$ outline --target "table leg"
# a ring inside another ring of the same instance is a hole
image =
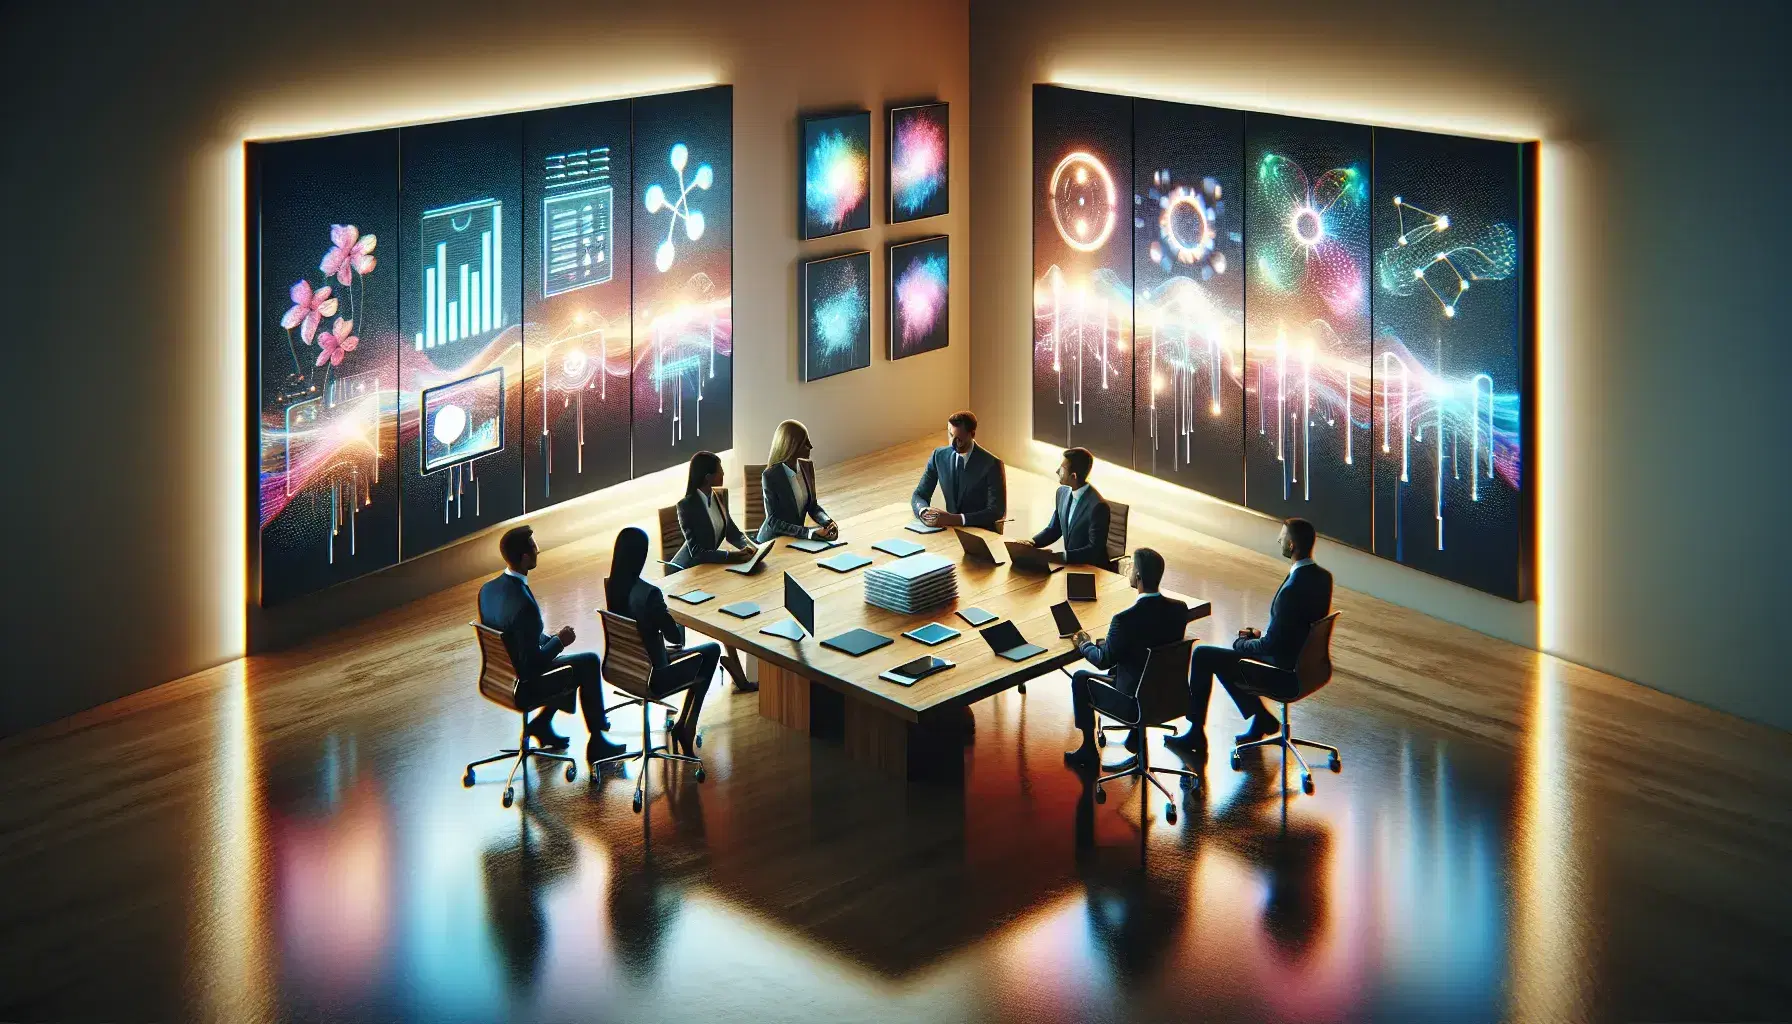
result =
[[[810,680],[794,672],[765,660],[759,665],[759,711],[762,716],[773,719],[788,727],[807,734],[810,729]]]
[[[865,702],[847,699],[844,710],[844,745],[849,756],[888,775],[912,781],[932,781],[962,785],[964,773],[964,738],[955,721],[944,725],[912,722]]]

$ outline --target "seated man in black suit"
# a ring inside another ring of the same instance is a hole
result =
[[[1150,649],[1181,640],[1189,617],[1186,603],[1160,595],[1158,591],[1165,568],[1164,558],[1152,548],[1139,548],[1133,555],[1129,584],[1141,594],[1132,606],[1114,616],[1105,641],[1095,642],[1086,631],[1078,631],[1073,642],[1088,661],[1114,678],[1113,687],[1129,697],[1136,695]],[[1131,717],[1135,709],[1104,686],[1090,685],[1095,673],[1080,669],[1071,679],[1075,723],[1082,733],[1082,746],[1064,755],[1068,765],[1083,771],[1095,771],[1100,765],[1094,734],[1095,723],[1094,708]],[[1137,751],[1137,735],[1128,738],[1127,749]]]
[[[959,411],[947,420],[949,445],[935,449],[930,455],[921,477],[911,497],[911,506],[917,519],[928,526],[946,527],[969,526],[999,531],[1006,514],[1006,492],[1005,467],[1001,460],[976,444],[977,418],[969,411]],[[932,507],[930,503],[937,486],[943,497],[944,509]]]
[[[1244,627],[1230,646],[1198,645],[1193,652],[1190,682],[1189,728],[1186,732],[1166,739],[1166,745],[1206,755],[1204,723],[1213,681],[1216,675],[1250,725],[1236,740],[1248,743],[1277,733],[1280,720],[1263,705],[1262,696],[1278,699],[1294,695],[1250,688],[1239,668],[1239,661],[1249,658],[1292,671],[1312,625],[1329,614],[1333,580],[1330,573],[1312,561],[1317,532],[1312,524],[1301,518],[1286,519],[1280,534],[1281,553],[1294,564],[1273,598],[1267,630]]]
[[[1095,458],[1087,449],[1076,447],[1065,451],[1056,475],[1060,485],[1056,494],[1053,518],[1045,529],[1025,543],[1042,548],[1063,538],[1065,553],[1049,552],[1051,561],[1072,565],[1085,565],[1111,568],[1113,564],[1107,553],[1110,516],[1110,508],[1100,494],[1088,482]]]
[[[542,690],[566,685],[557,676],[544,688],[540,678],[548,670],[568,664],[590,736],[587,749],[587,761],[622,753],[625,747],[609,742],[600,734],[608,727],[602,704],[600,658],[595,652],[567,654],[562,651],[575,640],[575,630],[568,624],[552,635],[544,633],[542,612],[528,584],[528,574],[538,563],[538,549],[529,526],[519,526],[504,533],[498,547],[508,567],[504,573],[482,585],[478,602],[481,623],[502,632],[507,650],[520,678],[519,697],[526,706],[549,698]],[[570,742],[552,729],[551,720],[556,710],[574,711],[572,694],[545,706],[526,728],[545,749],[564,750]]]

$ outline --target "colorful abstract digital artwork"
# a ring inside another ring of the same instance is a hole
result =
[[[722,88],[366,133],[249,145],[251,301],[256,317],[260,601],[271,606],[426,552],[493,524],[684,459],[699,446],[731,445],[731,89]]]
[[[1102,458],[1131,464],[1134,408],[1131,99],[1049,86],[1034,87],[1034,437],[1057,445],[1086,447]]]
[[[1522,600],[1531,516],[1523,476],[1527,335],[1528,146],[1035,87],[1034,437],[1054,444],[1081,443],[1101,456],[1272,515],[1308,517],[1328,537],[1494,594]],[[1131,448],[1122,451],[1102,429],[1130,411]],[[1117,244],[1131,257],[1123,266],[1109,258]],[[1123,364],[1132,371],[1117,379],[1107,368]]]
[[[1375,151],[1373,342],[1376,383],[1373,438],[1376,551],[1398,561],[1503,596],[1516,597],[1521,591],[1523,352],[1521,344],[1523,188],[1522,154],[1509,143],[1377,129]]]
[[[871,279],[870,252],[863,251],[803,262],[800,266],[803,324],[800,342],[801,379],[807,383],[871,365]]]
[[[870,227],[870,114],[868,110],[847,113],[805,117],[801,121],[802,155],[801,237],[808,240]]]
[[[1244,353],[1241,165],[1243,115],[1238,112],[1189,105],[1140,100],[1134,108],[1133,283],[1135,290],[1135,466],[1152,474],[1237,503],[1243,503],[1242,446]]]
[[[323,139],[261,145],[255,151],[252,212],[305,211],[304,216],[261,218],[259,284],[251,284],[258,324],[259,436],[258,501],[263,602],[273,604],[398,562],[397,350],[398,346],[397,221],[398,131],[390,130]]]
[[[525,508],[536,509],[627,480],[631,472],[631,414],[632,166],[630,101],[620,100],[523,114],[523,203],[528,212],[523,229],[524,438]]]
[[[633,472],[638,475],[684,463],[699,450],[723,451],[732,446],[732,92],[725,86],[636,99],[632,102],[634,163],[633,292]]]
[[[888,358],[893,360],[948,347],[950,334],[949,313],[950,284],[948,235],[889,245],[887,265],[889,277],[888,309],[889,313]]]
[[[1371,130],[1367,127],[1252,114],[1245,122],[1244,198],[1246,225],[1245,504],[1276,517],[1300,516],[1322,524],[1328,537],[1370,550],[1373,541],[1368,442],[1371,391],[1368,287]]]
[[[889,205],[888,218],[890,223],[900,223],[949,213],[949,105],[944,102],[894,108],[889,111],[887,195]]]

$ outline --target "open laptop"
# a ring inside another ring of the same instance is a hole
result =
[[[1019,662],[1045,652],[1045,648],[1027,642],[1011,619],[1005,620],[980,631],[980,634],[998,656],[1011,661]]]
[[[1013,563],[1013,568],[1027,572],[1049,574],[1057,572],[1062,566],[1050,561],[1048,549],[1012,541],[1008,541],[1003,543]]]
[[[751,575],[757,572],[764,562],[771,549],[777,543],[775,538],[760,545],[752,558],[747,562],[725,567],[728,572],[744,575]]]
[[[970,559],[992,565],[1002,565],[1002,561],[997,558],[988,544],[981,536],[956,527],[954,532],[966,557]]]
[[[1073,636],[1082,629],[1080,621],[1069,602],[1065,601],[1052,606],[1051,611],[1060,638],[1068,638]]]
[[[784,606],[792,617],[762,628],[758,632],[800,642],[806,635],[815,636],[815,612],[814,599],[800,583],[787,571],[784,575]]]

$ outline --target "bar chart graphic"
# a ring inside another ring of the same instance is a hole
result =
[[[612,229],[614,201],[609,147],[595,147],[547,156],[544,161],[543,238],[543,298],[611,281],[614,256]]]
[[[424,329],[414,335],[414,349],[423,351],[485,335],[506,326],[502,295],[503,209],[500,200],[483,199],[423,212],[421,219],[424,313]]]

